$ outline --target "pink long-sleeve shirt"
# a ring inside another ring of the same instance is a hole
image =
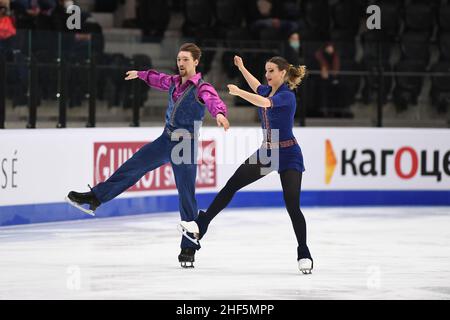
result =
[[[181,84],[181,75],[169,75],[153,70],[146,71],[138,71],[138,77],[146,82],[149,86],[162,91],[168,91],[172,84],[175,84],[175,89],[172,97],[175,103],[189,86],[191,82],[193,84],[197,87],[198,98],[203,102],[210,113],[215,118],[221,112],[226,118],[227,114],[227,107],[223,101],[222,101],[217,92],[211,84],[205,82],[199,83],[200,78],[201,80],[201,73],[196,74],[190,78],[183,84]]]

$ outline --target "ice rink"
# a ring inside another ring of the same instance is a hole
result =
[[[421,208],[381,208],[303,208],[308,225],[308,243],[314,259],[313,275],[303,275],[297,270],[295,238],[287,212],[282,209],[225,210],[214,220],[207,235],[201,242],[203,248],[196,254],[195,269],[182,269],[178,262],[180,235],[176,228],[179,218],[178,213],[167,213],[44,224],[0,228],[0,299],[328,299],[450,299],[450,208],[435,207]]]

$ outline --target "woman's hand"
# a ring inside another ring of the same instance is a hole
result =
[[[243,68],[244,68],[244,64],[242,58],[236,55],[235,57],[234,55],[234,62],[235,66],[237,66],[240,71],[242,67]]]
[[[130,80],[138,78],[138,71],[133,70],[131,71],[127,71],[126,74],[125,80]]]
[[[236,85],[231,84],[227,85],[227,86],[229,90],[229,94],[233,95],[234,96],[238,96],[239,94],[240,89]]]

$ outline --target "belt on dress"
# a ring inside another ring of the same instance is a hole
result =
[[[178,132],[175,130],[173,131],[171,130],[167,127],[165,127],[165,130],[168,135],[172,138],[178,139],[181,137],[188,139],[192,139],[196,137],[194,134],[195,133],[185,132],[187,130],[183,129],[182,128],[182,132]]]
[[[298,144],[295,138],[291,139],[278,142],[273,142],[263,141],[262,146],[263,147],[268,149],[272,149],[285,148]]]

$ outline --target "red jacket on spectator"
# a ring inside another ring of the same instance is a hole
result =
[[[16,35],[16,31],[15,22],[13,18],[9,16],[2,16],[4,17],[0,17],[0,40],[4,40]]]
[[[340,69],[340,59],[338,54],[335,49],[333,44],[331,43],[326,43],[325,46],[317,50],[315,54],[315,57],[319,63],[321,69],[324,68],[328,71],[332,72],[333,74],[337,74],[337,73]],[[330,61],[326,58],[325,57],[326,52],[325,54],[326,49],[328,46],[332,47],[331,60],[331,64]]]

